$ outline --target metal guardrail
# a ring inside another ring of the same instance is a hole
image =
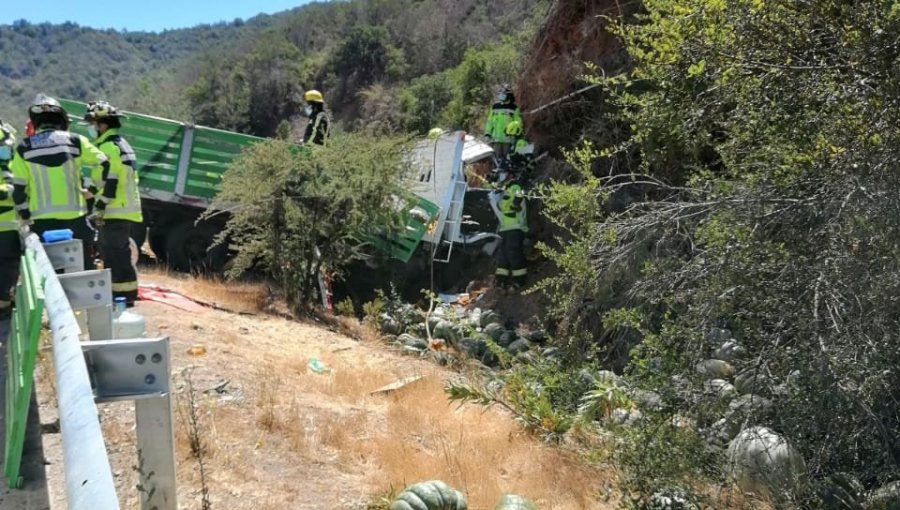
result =
[[[116,510],[120,509],[95,403],[134,399],[136,415],[138,489],[143,510],[176,510],[174,434],[170,393],[169,338],[112,339],[111,280],[109,271],[80,271],[59,276],[57,270],[80,270],[80,264],[72,266],[72,260],[80,260],[80,240],[47,245],[47,252],[36,235],[29,235],[24,240],[28,262],[21,287],[37,296],[42,288],[51,331],[64,462],[66,492],[69,510]],[[17,297],[17,315],[26,311],[36,318],[35,330],[39,336],[41,315],[29,301],[22,301]],[[15,441],[19,456],[14,463],[7,459],[6,468],[16,470],[16,479],[7,478],[11,487],[21,487],[22,481],[18,474],[22,441]],[[80,342],[83,333],[75,314],[76,309],[87,321],[83,325],[92,342]],[[31,393],[31,374],[23,375],[28,384],[24,407],[25,417]],[[24,440],[24,419],[7,421],[17,434],[20,426]],[[34,339],[31,367],[38,342]]]

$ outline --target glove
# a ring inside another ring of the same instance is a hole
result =
[[[103,212],[104,213],[107,206],[106,202],[103,201],[102,197],[95,201],[94,206],[95,211],[102,217]]]

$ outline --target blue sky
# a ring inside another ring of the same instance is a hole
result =
[[[273,13],[293,8],[306,3],[311,0],[90,0],[45,0],[40,2],[1,0],[4,5],[0,24],[9,24],[16,20],[23,19],[33,23],[47,22],[58,23],[72,21],[84,27],[126,29],[130,31],[160,31],[166,29],[190,27],[199,24],[233,20],[237,18],[247,19],[261,13]]]

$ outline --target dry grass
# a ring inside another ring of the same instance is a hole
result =
[[[423,379],[387,396],[371,396],[372,391],[398,378],[381,367],[363,362],[357,367],[332,358],[333,373],[324,375],[302,372],[298,365],[286,362],[284,372],[293,375],[282,378],[275,375],[257,382],[263,393],[254,403],[259,416],[266,418],[260,425],[296,454],[308,458],[314,451],[336,462],[346,471],[363,470],[371,487],[383,489],[429,479],[442,479],[467,493],[472,508],[490,508],[503,493],[513,492],[526,495],[548,510],[611,508],[598,502],[596,495],[609,478],[557,449],[545,445],[523,432],[510,417],[498,411],[450,404],[443,391],[444,374],[429,367],[419,372]],[[269,390],[279,384],[303,388],[304,394],[312,394],[315,404],[296,396]]]
[[[464,406],[460,407],[448,403],[442,391],[443,381],[437,377],[430,377],[421,383],[390,397],[386,425],[373,440],[360,444],[363,456],[373,461],[372,469],[384,487],[431,478],[440,478],[466,492],[472,508],[491,508],[502,493],[513,492],[525,495],[545,509],[577,509],[602,508],[595,497],[606,478],[602,473],[589,468],[559,450],[543,445],[534,438],[523,433],[510,417],[497,411]]]
[[[449,403],[442,388],[452,373],[429,362],[391,353],[373,333],[360,343],[321,328],[266,316],[241,316],[215,311],[195,315],[154,303],[141,303],[138,307],[153,331],[171,337],[176,392],[176,439],[180,508],[199,509],[201,483],[195,460],[190,454],[190,433],[185,424],[185,389],[178,375],[187,366],[194,366],[200,427],[203,433],[212,509],[360,509],[390,488],[429,479],[443,479],[468,494],[471,509],[491,508],[504,492],[520,493],[536,501],[543,510],[614,508],[614,504],[597,502],[596,495],[609,476],[522,432],[511,416],[499,411]],[[124,495],[133,492],[134,476],[127,468],[134,463],[132,410],[103,409],[105,437],[115,446],[110,458],[123,476],[116,481]],[[202,299],[231,294],[229,285],[157,273],[143,275],[143,280]],[[387,396],[371,394],[382,386],[416,374],[424,378]],[[306,365],[314,356],[332,371],[325,374],[312,373]],[[208,349],[203,356],[188,356],[188,348],[199,343]],[[221,393],[213,390],[226,380],[230,382]],[[137,508],[130,500],[123,508]]]
[[[145,284],[156,283],[162,280],[166,284],[161,286],[186,296],[206,303],[210,303],[228,310],[240,313],[261,313],[266,310],[268,299],[266,287],[263,283],[238,281],[228,281],[216,276],[193,276],[181,273],[173,272],[164,267],[140,267],[140,283]]]

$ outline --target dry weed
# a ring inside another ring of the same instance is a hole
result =
[[[166,284],[166,288],[196,300],[239,313],[261,313],[266,310],[268,298],[267,290],[263,283],[224,280],[217,276],[192,275],[173,272],[164,267],[140,267],[141,283],[154,283],[154,277],[164,277]]]

